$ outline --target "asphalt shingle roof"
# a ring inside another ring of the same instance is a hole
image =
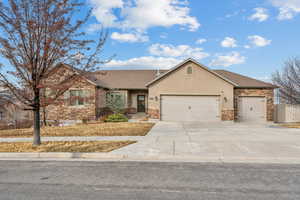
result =
[[[93,81],[94,82],[99,86],[107,88],[120,89],[147,89],[146,84],[152,80],[157,76],[157,70],[103,70],[95,72],[88,76],[89,80]],[[164,70],[160,70],[160,74],[161,73],[167,72]]]
[[[90,74],[86,77],[95,84],[102,87],[106,88],[121,89],[147,89],[146,85],[157,77],[157,70],[102,70]],[[270,83],[265,82],[239,74],[224,70],[212,70],[212,71],[225,78],[231,81],[237,85],[236,88],[275,88],[278,87]],[[160,73],[163,74],[169,70],[161,70]]]
[[[221,76],[226,78],[237,84],[236,88],[276,88],[278,87],[270,83],[265,82],[252,78],[242,75],[225,70],[212,70]]]

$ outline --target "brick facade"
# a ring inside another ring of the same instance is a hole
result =
[[[137,108],[131,107],[129,108],[127,108],[126,111],[128,114],[133,114],[137,113]]]
[[[107,90],[99,87],[96,87],[96,95],[95,99],[96,105],[96,119],[101,118],[99,117],[105,116],[112,113],[112,111],[108,108],[106,106],[106,96]]]
[[[92,83],[83,77],[78,76],[72,83],[70,88],[67,92],[71,90],[79,90],[89,91],[90,96],[88,98],[88,102],[83,105],[75,106],[70,105],[70,99],[66,98],[66,95],[63,95],[59,98],[51,105],[47,106],[46,113],[47,120],[83,120],[87,119],[91,120],[100,118],[109,114],[112,114],[112,111],[107,107],[106,102],[106,95],[109,90],[97,86]],[[120,90],[120,92],[123,92],[126,98],[125,114],[126,113],[132,114],[137,113],[137,95],[145,95],[145,105],[147,111],[148,101],[147,103],[148,91],[146,90]],[[62,67],[57,70],[47,79],[47,83],[55,82],[59,82],[72,73],[68,67]]]
[[[160,119],[160,113],[158,109],[152,109],[148,108],[148,112],[147,113],[150,118],[155,119]]]
[[[233,121],[234,119],[234,110],[222,110],[222,114],[221,119],[223,121]]]
[[[67,92],[63,95],[58,98],[55,102],[50,105],[46,107],[46,116],[47,120],[76,120],[95,119],[96,115],[96,86],[91,83],[82,77],[78,76],[72,82],[71,86]],[[71,90],[82,90],[87,91],[88,96],[84,96],[84,105],[78,105],[76,106],[70,105],[70,98],[66,94]],[[63,67],[58,70],[51,76],[47,79],[47,83],[51,83],[51,81],[59,81],[69,74],[67,73],[72,73],[67,67]]]
[[[234,107],[235,111],[234,116],[235,116],[235,120],[238,120],[238,98],[242,96],[264,97],[265,97],[267,101],[267,121],[273,121],[274,109],[274,93],[273,89],[235,89],[234,92]]]

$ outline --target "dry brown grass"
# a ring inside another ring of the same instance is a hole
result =
[[[71,126],[59,127],[45,127],[41,129],[41,136],[145,136],[150,131],[154,124],[152,123],[131,123],[124,122],[120,123],[111,123],[89,124],[83,124]],[[0,130],[0,137],[32,137],[33,133],[32,127],[27,129],[22,129]]]
[[[280,124],[280,126],[288,128],[300,128],[300,123],[283,123],[285,124]]]
[[[0,145],[0,152],[109,152],[122,147],[135,143],[135,141],[84,141],[71,141],[65,142],[67,141],[56,141],[54,142],[43,142],[42,145],[38,146],[32,146],[32,142],[1,142]]]

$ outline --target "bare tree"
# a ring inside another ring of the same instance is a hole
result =
[[[79,19],[79,13],[84,13],[84,4],[79,1],[75,0],[8,0],[7,4],[0,0],[0,56],[7,60],[9,65],[2,64],[0,75],[0,82],[21,102],[27,107],[25,108],[33,111],[34,119],[34,134],[33,145],[40,145],[40,108],[51,103],[66,91],[71,84],[67,84],[76,77],[76,73],[70,74],[60,80],[55,84],[47,85],[46,80],[55,67],[60,63],[65,63],[71,66],[75,66],[81,73],[96,70],[98,65],[105,62],[100,60],[100,54],[107,37],[107,33],[103,28],[100,32],[96,40],[91,40],[86,38],[83,25],[88,21],[92,11],[90,9],[83,18]],[[46,88],[51,88],[52,92],[51,98],[46,100],[41,100],[42,96],[41,91]]]
[[[280,87],[278,91],[278,94],[281,102],[282,100],[284,103],[295,104],[299,104],[300,102],[300,60],[299,58],[295,58],[293,59],[289,59],[289,60],[285,62],[282,72],[277,71],[273,76],[273,82]]]

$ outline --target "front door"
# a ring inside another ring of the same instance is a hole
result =
[[[137,112],[145,112],[146,108],[145,110],[145,95],[138,95],[137,98]]]

